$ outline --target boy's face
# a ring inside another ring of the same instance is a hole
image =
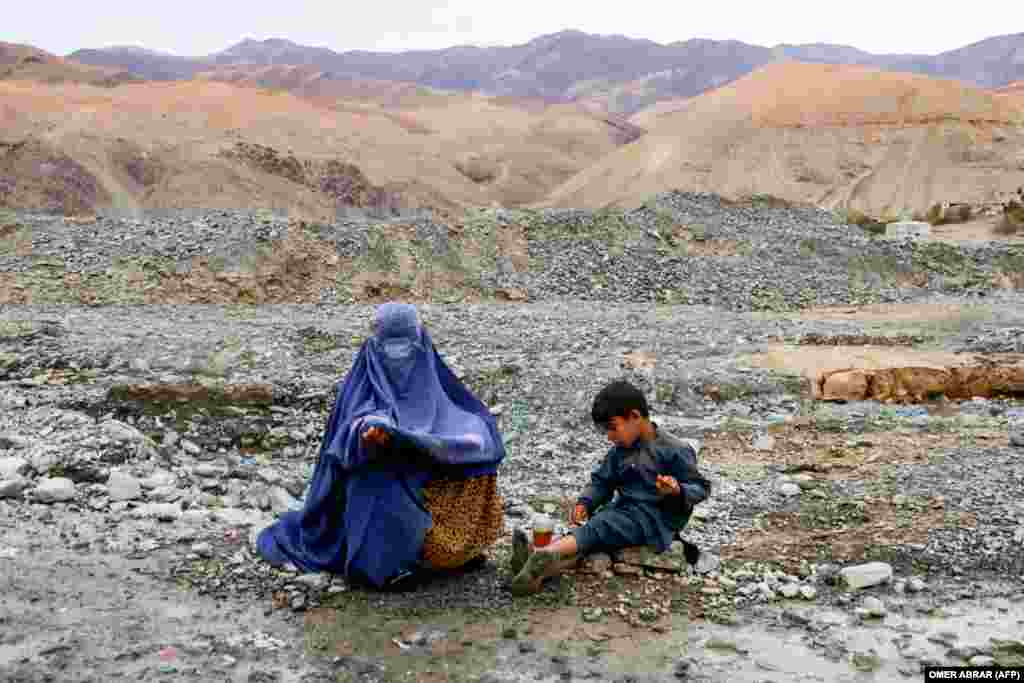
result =
[[[628,448],[632,446],[641,435],[645,418],[636,410],[632,410],[627,417],[617,416],[612,417],[606,427],[607,436],[608,440],[617,446]]]

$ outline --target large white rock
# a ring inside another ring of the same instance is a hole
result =
[[[886,237],[892,239],[929,239],[932,226],[930,223],[918,221],[897,221],[886,225]]]
[[[39,502],[46,503],[61,502],[72,500],[75,496],[76,490],[74,482],[69,479],[61,477],[55,478],[43,478],[38,481],[37,486],[32,492],[32,498]]]
[[[106,484],[110,498],[115,501],[123,501],[132,500],[140,497],[142,490],[140,482],[135,478],[125,473],[118,471],[112,471]]]
[[[893,576],[892,566],[887,563],[879,562],[873,562],[845,568],[839,571],[839,581],[848,588],[854,590],[890,582]]]

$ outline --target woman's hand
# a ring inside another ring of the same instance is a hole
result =
[[[387,446],[390,440],[390,436],[386,430],[381,427],[373,426],[363,433],[362,438],[364,444],[370,445]]]
[[[657,491],[661,496],[678,495],[681,493],[680,485],[674,477],[667,475],[658,475],[656,482]]]

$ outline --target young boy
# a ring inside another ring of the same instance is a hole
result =
[[[605,386],[594,399],[591,418],[613,444],[600,467],[593,472],[590,485],[577,501],[572,522],[582,525],[563,538],[530,554],[525,536],[521,531],[514,536],[513,571],[518,571],[512,583],[512,591],[516,596],[539,592],[543,580],[574,567],[580,557],[599,552],[612,553],[630,546],[654,546],[659,553],[668,550],[676,535],[688,522],[694,505],[706,499],[710,492],[710,482],[698,472],[694,448],[662,431],[650,420],[647,402],[642,392],[628,382],[617,381]],[[687,543],[687,560],[695,564],[699,550]],[[616,491],[620,496],[611,501]]]

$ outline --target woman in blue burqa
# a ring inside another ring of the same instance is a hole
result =
[[[372,336],[363,344],[348,374],[340,384],[302,511],[287,512],[257,536],[258,554],[276,566],[289,562],[305,572],[333,572],[380,588],[424,570],[450,570],[481,559],[482,551],[496,541],[503,528],[503,506],[496,487],[496,470],[506,453],[494,416],[456,377],[440,357],[412,305],[388,303],[378,307]]]

